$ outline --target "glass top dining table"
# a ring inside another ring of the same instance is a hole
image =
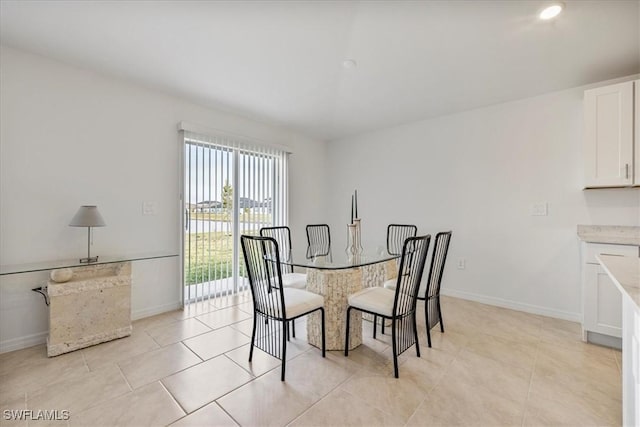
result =
[[[374,247],[368,248],[357,254],[347,254],[346,250],[333,249],[321,255],[311,255],[309,250],[297,252],[293,250],[290,259],[281,259],[281,264],[304,268],[327,270],[340,270],[357,268],[385,262],[391,260],[398,259],[400,255],[391,254],[386,251],[388,250]]]
[[[326,342],[326,350],[344,350],[346,326],[346,313],[349,295],[356,293],[366,287],[382,286],[385,281],[397,276],[397,259],[401,256],[388,253],[386,247],[380,246],[366,249],[358,254],[349,254],[343,249],[335,248],[324,255],[311,256],[310,253],[318,254],[322,251],[294,251],[289,259],[280,260],[281,264],[306,269],[306,276],[307,290],[322,295],[324,299]],[[307,325],[307,338],[309,343],[317,347],[321,347],[322,333],[322,325],[320,313],[312,313],[308,316]],[[354,311],[351,315],[349,347],[353,349],[362,343],[362,314],[358,311]]]

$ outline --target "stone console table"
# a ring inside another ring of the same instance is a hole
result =
[[[50,357],[130,335],[132,331],[131,320],[131,262],[121,262],[108,264],[74,267],[72,280],[62,283],[47,281],[47,291],[50,300],[49,321],[49,335],[47,341],[47,352]]]
[[[47,339],[47,352],[50,357],[130,335],[132,331],[131,320],[131,262],[179,256],[175,254],[148,254],[134,257],[104,257],[95,263],[81,264],[76,260],[5,266],[0,266],[0,275],[4,275],[69,268],[73,273],[71,279],[61,283],[49,280],[46,286],[39,290],[49,299],[49,335]]]

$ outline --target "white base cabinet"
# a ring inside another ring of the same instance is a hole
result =
[[[588,341],[596,341],[590,337],[593,333],[616,338],[622,338],[622,297],[619,290],[608,275],[596,260],[595,255],[606,254],[622,256],[638,256],[638,246],[606,244],[586,243],[582,242],[582,249],[583,319],[582,327],[583,331],[583,340]]]

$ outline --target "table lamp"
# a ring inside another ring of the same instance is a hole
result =
[[[80,263],[92,263],[98,261],[98,256],[91,257],[90,253],[91,239],[91,227],[102,227],[106,225],[96,206],[81,206],[72,219],[69,226],[80,227],[88,227],[88,240],[87,257],[79,259]]]

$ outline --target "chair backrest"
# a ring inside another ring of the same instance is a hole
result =
[[[291,261],[291,235],[289,227],[285,226],[277,226],[273,227],[264,227],[260,229],[260,236],[273,238],[277,243],[280,261],[288,262]],[[293,273],[293,267],[289,265],[281,265],[281,269],[283,273]]]
[[[427,299],[439,296],[442,279],[452,233],[450,230],[446,232],[438,232],[435,238],[429,274],[427,281],[427,290],[426,295]]]
[[[389,224],[387,228],[387,250],[390,254],[399,255],[402,253],[404,243],[407,238],[417,236],[417,226],[413,225],[395,224]]]
[[[406,239],[403,246],[395,293],[393,313],[394,317],[405,316],[415,311],[417,295],[423,272],[431,238],[430,235],[415,237],[410,237]]]
[[[427,321],[426,319],[428,329],[433,328],[440,320],[440,304],[439,297],[442,279],[450,241],[453,232],[449,231],[447,232],[441,232],[436,235],[433,250],[430,269],[426,284],[425,295],[419,298],[425,299]]]
[[[306,226],[307,242],[308,240],[307,258],[311,258],[317,256],[326,256],[330,254],[331,246],[330,227],[326,224],[311,224]]]
[[[280,267],[279,249],[277,241],[270,237],[264,237],[241,235],[241,244],[253,299],[254,310],[267,318],[283,319],[284,295],[282,291],[282,275]]]

